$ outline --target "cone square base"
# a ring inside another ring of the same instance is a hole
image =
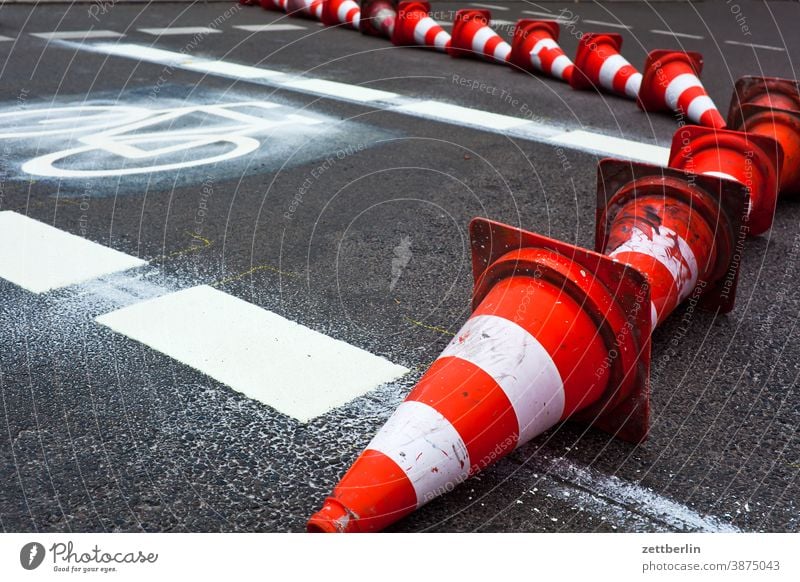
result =
[[[788,110],[795,110],[800,111],[800,81],[796,80],[774,77],[745,76],[737,80],[731,100],[727,120],[728,126],[732,128],[741,127],[743,122],[742,106],[746,104],[752,104]]]
[[[686,203],[702,212],[702,207],[694,203],[693,197],[698,195],[708,197],[710,203],[706,205],[718,216],[706,216],[709,224],[718,226],[721,234],[723,228],[731,234],[731,240],[726,242],[730,247],[730,260],[716,270],[724,274],[717,280],[709,283],[701,298],[700,305],[709,310],[719,310],[724,313],[731,311],[734,307],[740,260],[737,255],[746,233],[743,223],[748,195],[746,187],[733,181],[643,163],[604,159],[598,167],[598,176],[595,249],[606,249],[613,213],[607,211],[611,206],[625,203],[617,193],[624,187],[635,183],[642,189],[665,184],[668,179],[675,179],[686,184]],[[635,196],[638,189],[634,188],[631,193]]]
[[[625,441],[637,443],[646,440],[649,428],[649,383],[651,322],[649,308],[642,308],[643,302],[649,305],[649,293],[646,289],[646,280],[639,272],[604,255],[501,223],[482,218],[474,218],[470,224],[474,282],[473,308],[477,306],[493,283],[487,268],[507,253],[522,248],[542,248],[562,255],[583,268],[594,283],[599,284],[595,289],[613,297],[614,302],[625,314],[628,328],[638,347],[633,378],[628,378],[632,387],[626,396],[620,397],[615,386],[595,404],[573,416],[570,420],[593,426]],[[643,287],[646,297],[642,299]]]

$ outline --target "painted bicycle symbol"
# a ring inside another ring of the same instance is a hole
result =
[[[35,157],[22,165],[22,171],[32,175],[63,178],[86,178],[124,176],[178,170],[226,161],[249,154],[261,146],[260,136],[282,128],[296,129],[316,125],[323,122],[311,116],[289,112],[285,106],[267,102],[239,102],[230,104],[200,105],[160,109],[119,105],[84,105],[0,113],[0,139],[48,141],[52,139],[79,145]],[[93,167],[98,159],[102,159],[102,168]]]

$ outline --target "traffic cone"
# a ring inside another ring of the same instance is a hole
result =
[[[678,112],[697,124],[715,128],[724,128],[726,124],[724,119],[704,88],[699,78],[703,64],[702,55],[695,52],[685,52],[666,50],[653,50],[647,57],[642,81],[637,100],[639,107],[644,111],[651,112],[669,110]]]
[[[261,7],[266,10],[270,10],[277,11],[286,12],[287,0],[259,0]]]
[[[517,22],[514,30],[511,53],[509,60],[515,65],[525,70],[539,72],[569,82],[574,69],[574,65],[557,43],[559,36],[560,28],[557,21],[522,19]]]
[[[323,0],[287,0],[285,10],[289,16],[315,19],[321,21],[323,5]]]
[[[780,145],[770,137],[728,130],[721,130],[697,126],[685,126],[674,133],[671,148],[669,166],[698,174],[709,175],[738,182],[749,190],[749,203],[747,209],[747,225],[752,235],[760,235],[771,227],[775,210],[782,156]]]
[[[715,176],[699,175],[675,169],[613,160],[602,160],[599,167],[595,246],[597,250],[634,268],[646,276],[650,290],[650,314],[652,327],[656,327],[683,301],[693,294],[702,296],[703,306],[726,313],[733,308],[739,265],[738,248],[742,241],[741,228],[742,216],[747,200],[747,191],[744,186]]]
[[[570,80],[570,84],[573,89],[588,89],[594,87],[599,87],[619,95],[633,99],[637,98],[642,80],[642,75],[619,53],[622,43],[622,37],[615,33],[589,33],[582,36],[578,48],[575,61],[575,69]]]
[[[361,0],[361,16],[359,28],[363,34],[391,38],[393,33],[397,16],[397,4],[396,0]]]
[[[738,80],[729,113],[729,122],[732,128],[752,134],[763,135],[775,140],[780,144],[783,155],[779,184],[780,194],[800,195],[800,83],[786,79],[748,77]]]
[[[649,417],[649,341],[652,321],[663,319],[679,300],[698,289],[711,304],[733,300],[739,261],[733,261],[733,251],[746,191],[740,184],[649,165],[605,160],[599,169],[597,246],[612,253],[611,257],[485,219],[474,219],[470,226],[475,280],[473,314],[360,456],[308,524],[311,532],[364,532],[380,530],[465,480],[557,423],[567,419],[588,423],[632,442],[641,442],[647,436]],[[627,266],[634,262],[642,272]]]
[[[398,6],[397,18],[391,40],[396,46],[429,46],[446,53],[451,41],[451,37],[434,19],[429,16],[430,10],[430,4],[426,1],[414,1],[410,2],[400,2]]]
[[[743,122],[741,111],[741,105],[748,104],[778,109],[800,111],[800,81],[782,78],[770,77],[744,76],[737,80],[728,113],[728,125],[732,128],[740,127]]]
[[[353,0],[323,0],[323,6],[321,16],[321,21],[327,26],[346,25],[359,31],[359,26],[361,11],[359,5]]]
[[[511,46],[490,27],[491,14],[489,10],[477,9],[463,9],[457,11],[454,20],[452,36],[452,42],[447,52],[453,57],[464,56],[480,57],[495,62],[504,63],[508,61],[511,51]]]

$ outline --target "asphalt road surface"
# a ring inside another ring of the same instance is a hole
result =
[[[471,281],[467,224],[482,215],[590,248],[593,242],[596,163],[615,143],[623,156],[647,159],[668,145],[677,120],[666,114],[645,115],[628,99],[571,90],[564,83],[469,59],[454,59],[429,50],[394,47],[384,40],[235,3],[3,5],[0,9],[0,297],[0,527],[5,531],[300,531],[349,465],[468,316]],[[726,316],[680,308],[653,336],[651,437],[636,447],[574,423],[557,427],[392,527],[396,531],[796,531],[799,527],[800,420],[798,307],[800,203],[783,200],[770,233],[746,242],[736,309]],[[652,48],[683,48],[704,54],[704,84],[724,115],[735,79],[748,73],[796,77],[798,3],[735,3],[493,3],[497,30],[508,39],[514,20],[547,12],[573,19],[560,44],[572,56],[578,32],[608,30],[623,35],[625,56],[638,67]],[[461,3],[433,1],[435,17],[447,23]],[[559,145],[549,137],[576,130],[587,131],[577,143]]]

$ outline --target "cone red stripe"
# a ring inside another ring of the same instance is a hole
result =
[[[515,449],[519,432],[517,418],[512,405],[505,393],[493,377],[470,361],[456,357],[446,357],[442,355],[433,364],[406,399],[422,402],[436,409],[454,426],[466,444],[471,462],[470,475],[480,471],[492,461]],[[498,443],[505,443],[501,450],[497,450]],[[444,394],[441,386],[447,386],[448,390]]]
[[[435,46],[437,49],[445,51],[451,40],[450,34],[445,31],[435,20],[429,17],[423,17],[414,28],[414,37],[417,43],[422,45]]]
[[[567,79],[571,74],[571,69],[575,66],[556,42],[551,38],[542,38],[534,46],[530,54],[530,60],[534,68],[543,72],[561,79]]]
[[[263,9],[270,10],[285,11],[286,7],[287,0],[260,0],[260,4]]]
[[[642,76],[621,54],[615,54],[608,57],[601,66],[598,75],[600,85],[605,88],[614,92],[628,95],[630,97],[635,98],[638,94]]]
[[[360,17],[360,9],[357,3],[352,0],[344,0],[339,6],[337,12],[340,22],[350,24],[354,26],[354,28],[358,28]]]
[[[474,53],[487,56],[498,61],[505,62],[511,51],[511,46],[506,42],[494,31],[488,26],[484,26],[475,32],[471,42],[471,47]]]
[[[395,411],[369,444],[367,450],[377,451],[386,456],[400,467],[414,488],[418,507],[467,478],[469,474],[470,462],[467,447],[458,432],[444,416],[432,407],[421,402],[405,400]]]
[[[561,419],[564,409],[564,388],[559,371],[549,354],[538,340],[520,325],[503,317],[492,315],[476,315],[468,321],[439,357],[456,357],[471,363],[492,377],[505,394],[513,409],[518,423],[517,434],[521,444],[553,426]]]

